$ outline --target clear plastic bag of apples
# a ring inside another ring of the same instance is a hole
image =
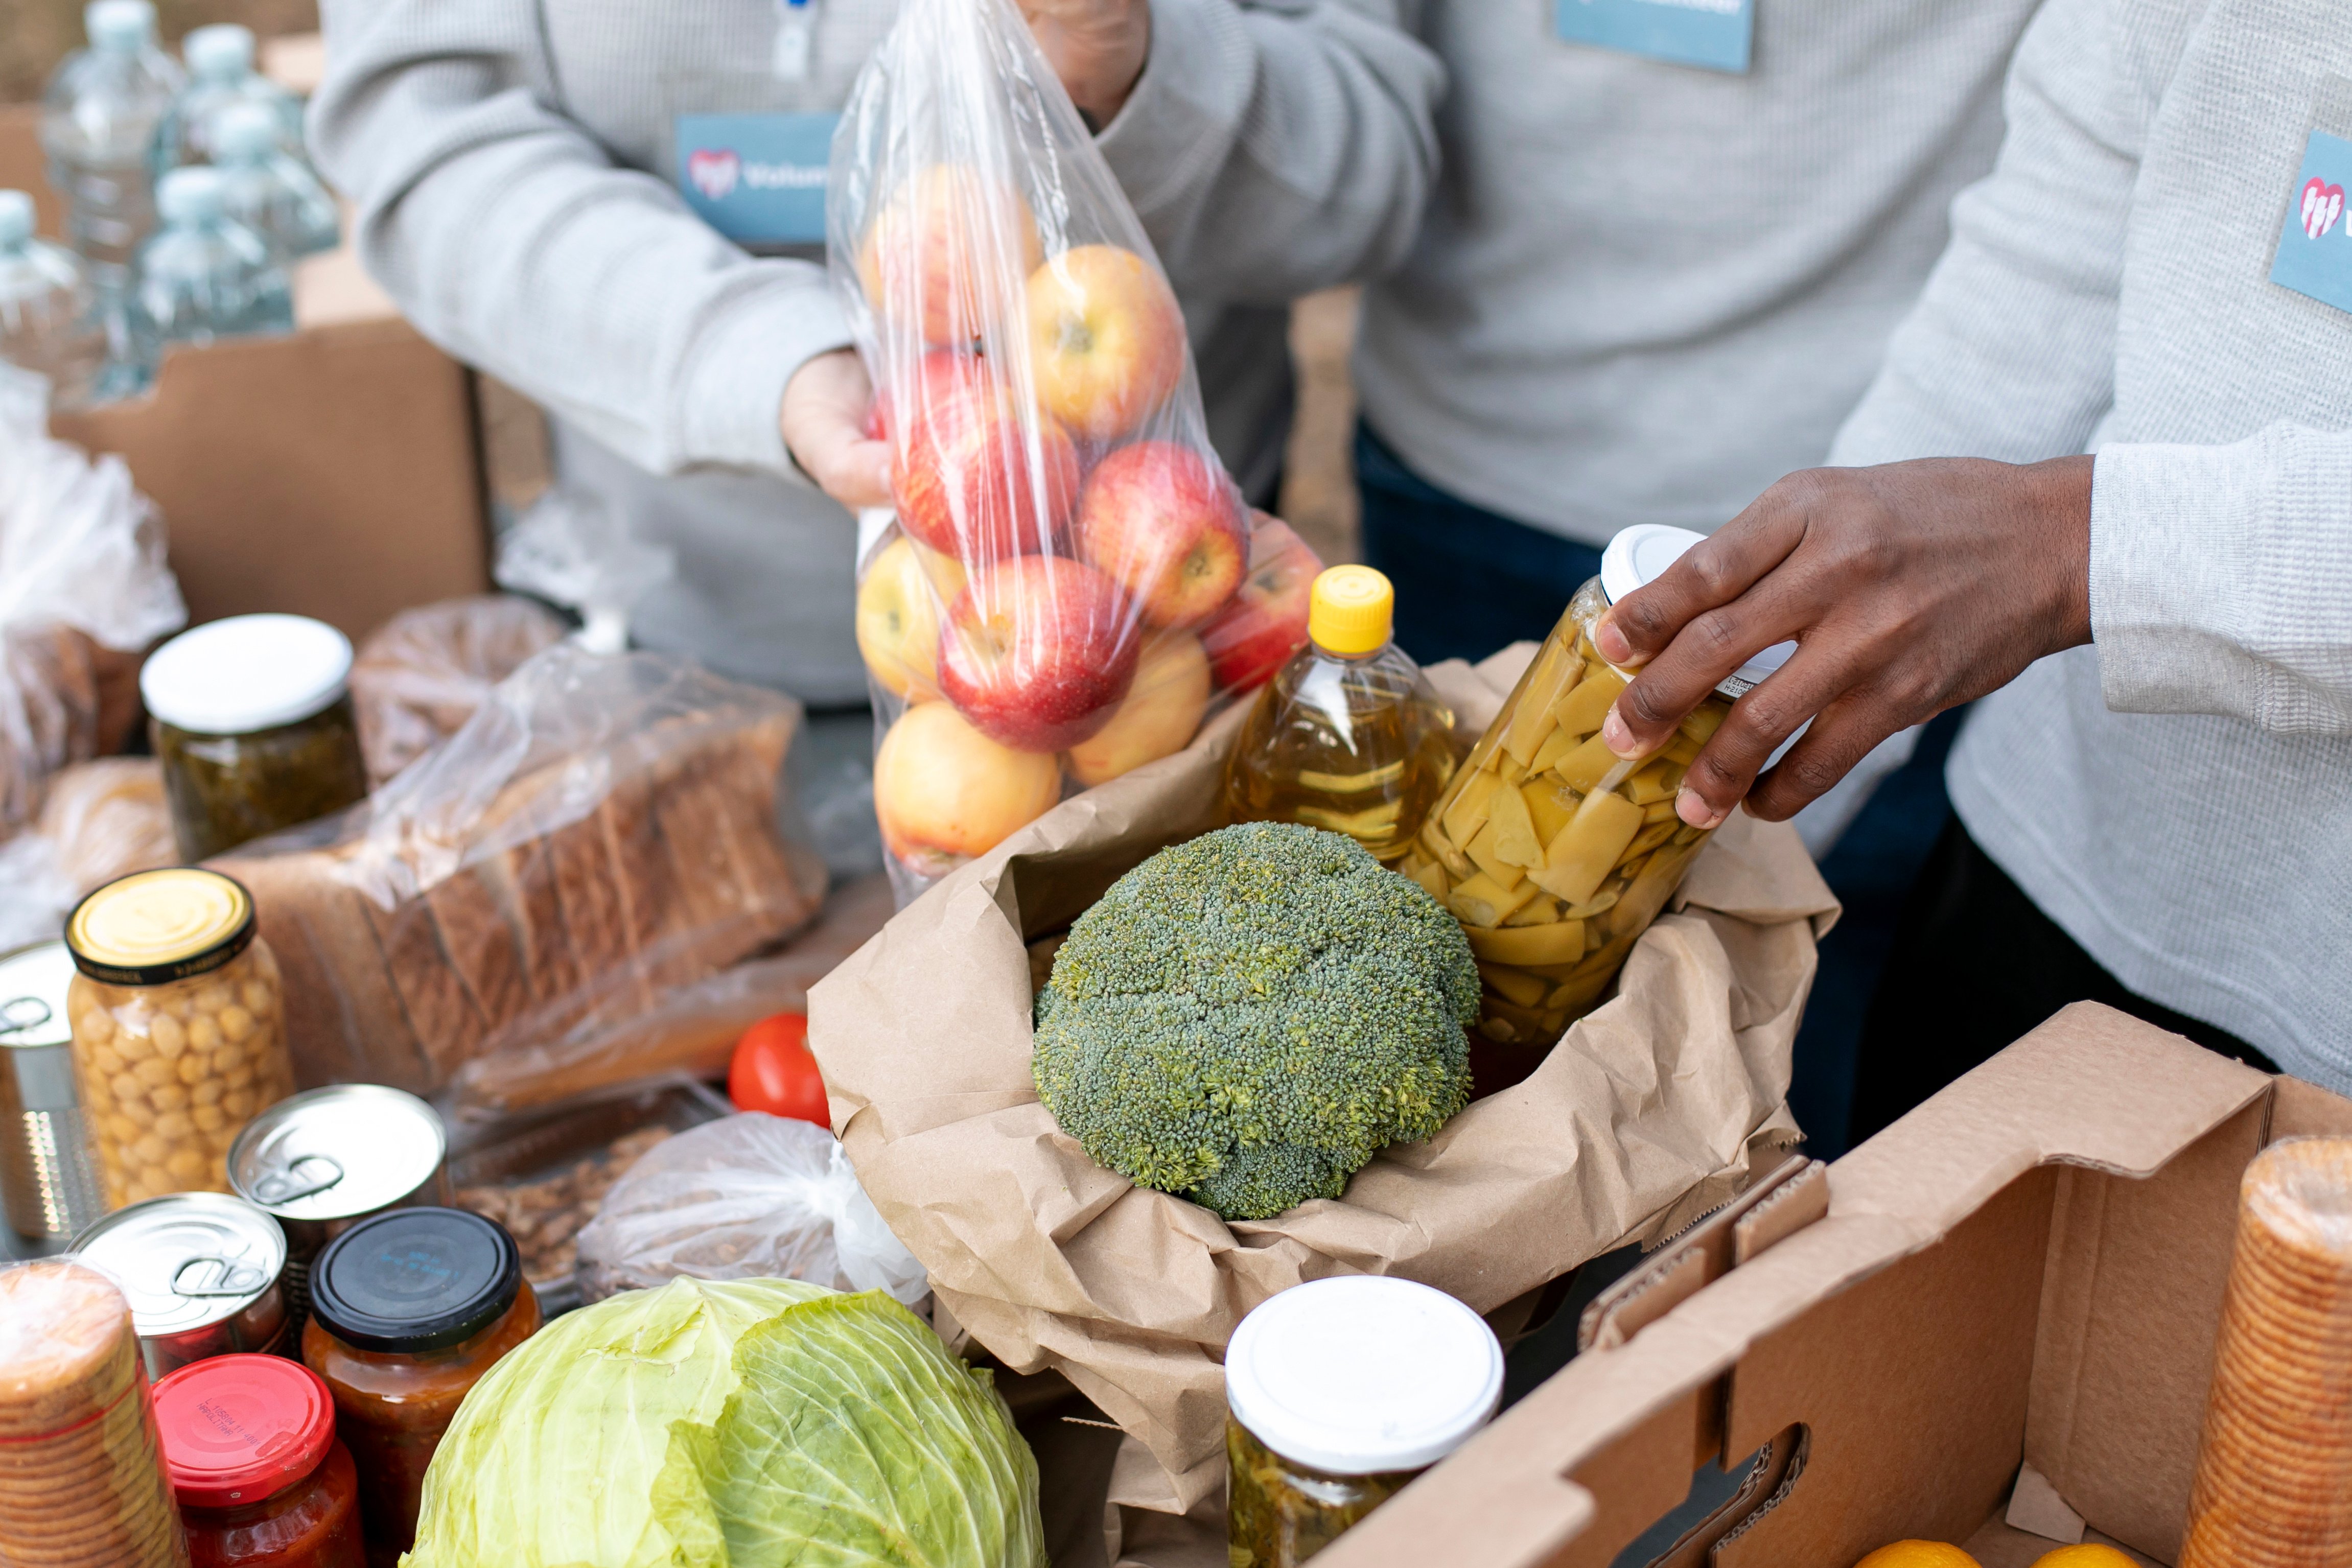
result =
[[[895,521],[862,551],[856,632],[875,690],[877,811],[901,903],[1066,799],[1182,749],[1223,706],[1262,684],[1305,639],[1308,591],[1321,562],[1284,524],[1251,511],[1210,445],[1181,309],[1140,225],[1011,0],[910,0],[856,86],[835,143],[828,204],[830,266],[876,390],[875,432],[891,446]]]

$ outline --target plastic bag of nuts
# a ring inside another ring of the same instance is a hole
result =
[[[79,970],[68,998],[79,1087],[110,1207],[162,1194],[194,1190],[226,1192],[226,1155],[236,1134],[254,1113],[293,1092],[293,1079],[282,1029],[281,981],[271,949],[256,936],[252,902],[239,883],[221,874],[189,867],[139,873],[101,887],[82,902],[67,923],[67,943]]]

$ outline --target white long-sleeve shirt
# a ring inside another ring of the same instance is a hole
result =
[[[2050,0],[2021,46],[2006,96],[2010,131],[1994,173],[1954,204],[1954,241],[1834,448],[1840,465],[1958,454],[2021,461],[2095,450],[2089,580],[2094,645],[2042,661],[1979,706],[1948,767],[1953,800],[1969,831],[2042,909],[2135,991],[2238,1034],[2299,1075],[2352,1092],[2352,315],[2269,281],[2310,131],[2332,129],[2352,69],[2352,32],[2342,0]]]

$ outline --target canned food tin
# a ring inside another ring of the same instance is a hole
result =
[[[11,1229],[29,1242],[64,1241],[104,1213],[76,1085],[67,997],[76,970],[64,943],[52,940],[0,956],[0,1195]]]
[[[240,1134],[227,1156],[227,1173],[235,1192],[277,1218],[286,1237],[285,1291],[289,1333],[298,1334],[308,1310],[310,1264],[327,1242],[367,1217],[406,1206],[446,1206],[451,1199],[444,1162],[447,1139],[443,1121],[428,1103],[412,1094],[374,1084],[328,1086],[295,1095],[257,1113]]]
[[[208,1193],[182,1193],[136,1202],[97,1221],[75,1239],[74,1251],[118,1281],[131,1303],[150,1380],[200,1359],[234,1352],[268,1352],[281,1348],[286,1318],[279,1281],[287,1256],[284,1233],[270,1214],[238,1197]]]

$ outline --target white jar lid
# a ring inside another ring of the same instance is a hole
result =
[[[1335,1474],[1360,1475],[1423,1469],[1446,1457],[1489,1420],[1498,1406],[1504,1370],[1501,1345],[1485,1321],[1457,1300],[1423,1284],[1383,1276],[1343,1276],[1298,1285],[1265,1301],[1245,1317],[1230,1341],[1225,1358],[1226,1393],[1232,1416],[1271,1450],[1287,1460]]]
[[[1603,550],[1601,577],[1603,591],[1612,604],[1662,577],[1688,549],[1706,537],[1692,530],[1663,525],[1637,525],[1620,530]],[[1797,650],[1798,643],[1790,640],[1761,650],[1717,688],[1736,698],[1780,668]]]
[[[351,642],[337,629],[308,617],[271,613],[229,617],[192,629],[164,644],[147,660],[139,678],[142,698],[152,716],[180,730],[204,735],[243,735],[295,722],[317,714],[345,695],[353,657]]]

